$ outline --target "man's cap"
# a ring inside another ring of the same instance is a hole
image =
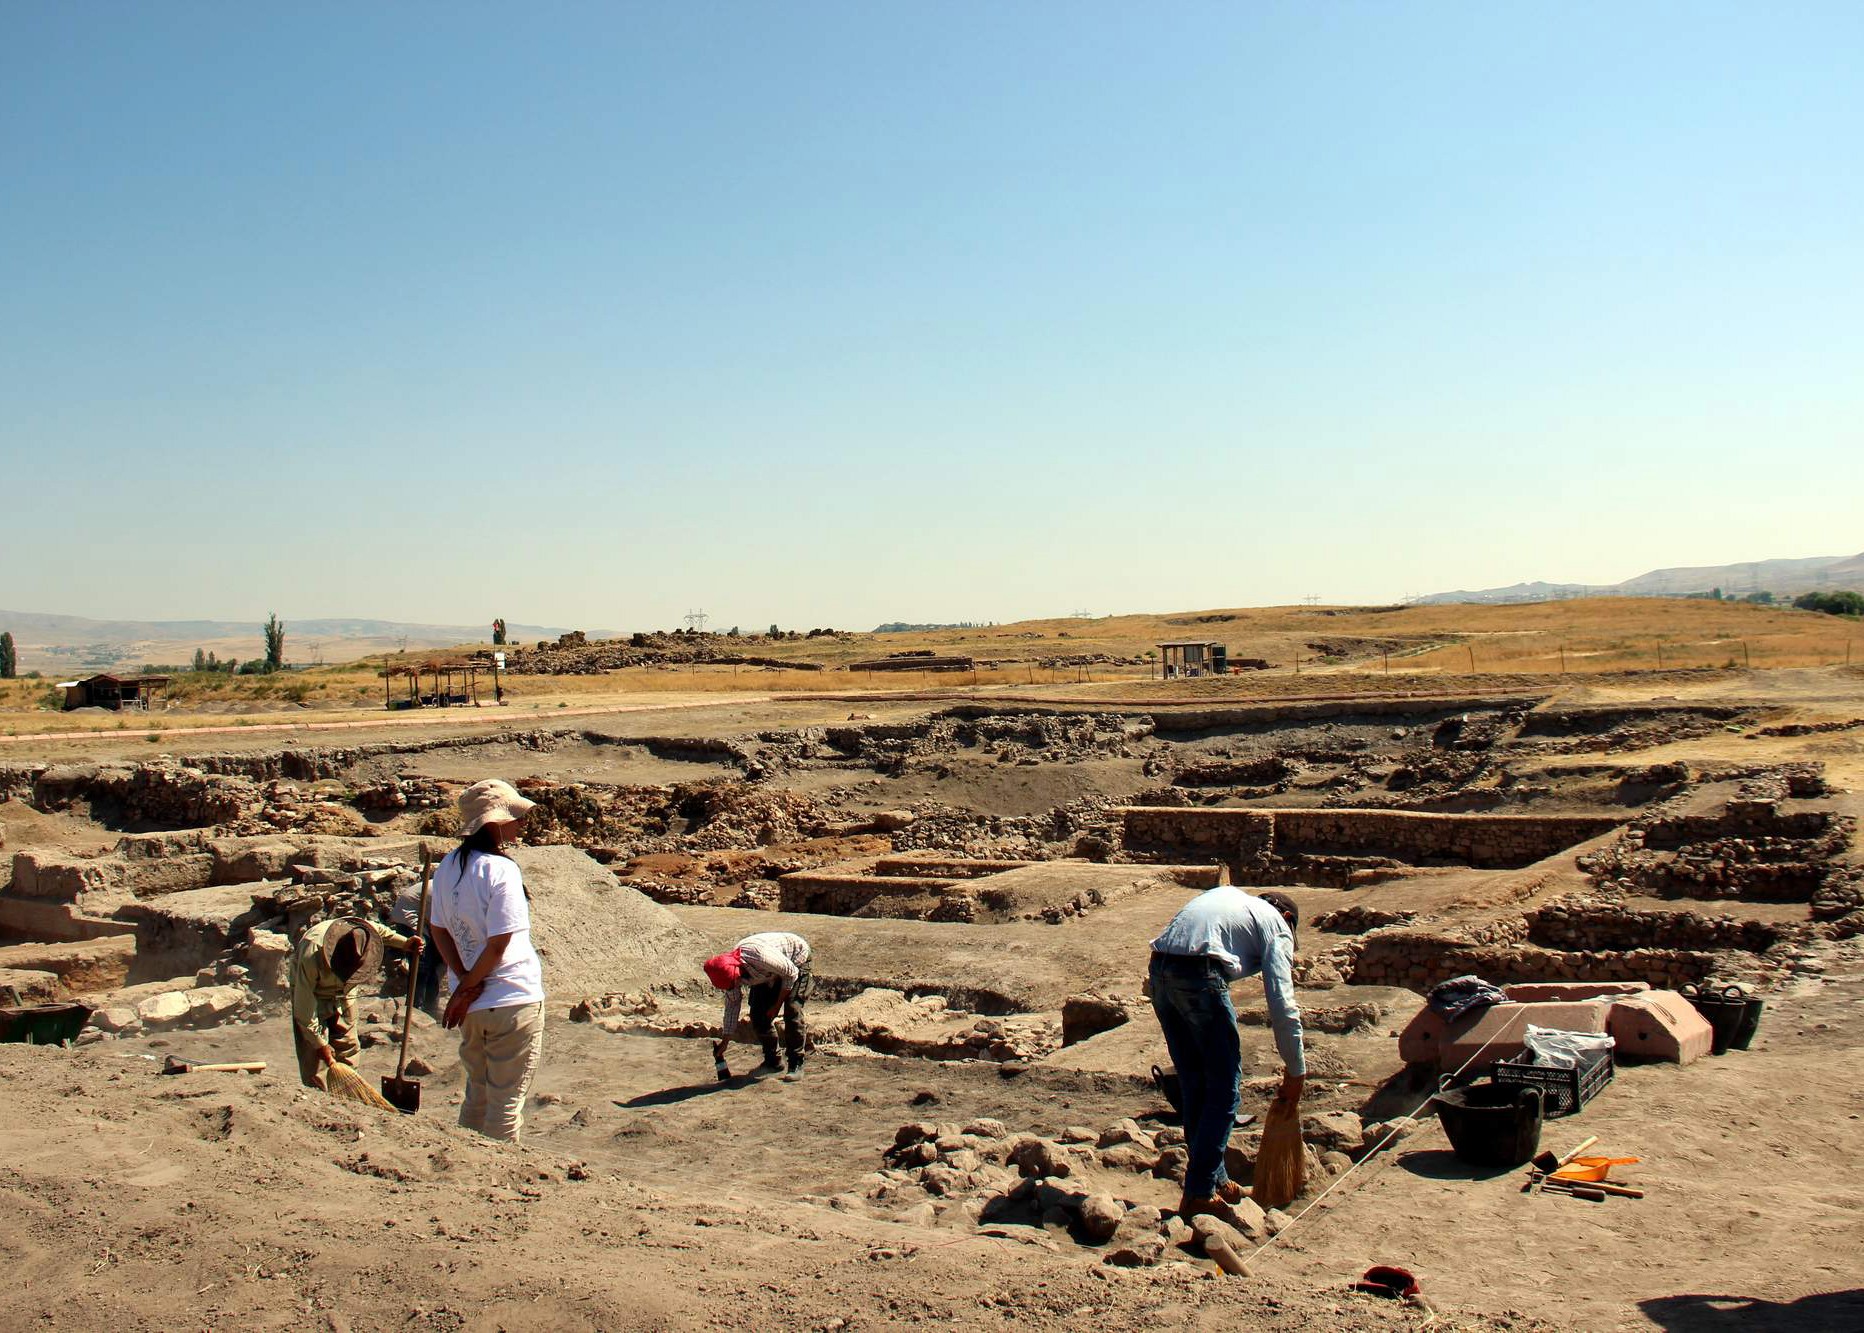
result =
[[[1299,909],[1291,897],[1277,892],[1266,892],[1259,895],[1261,900],[1273,907],[1288,922],[1291,932],[1298,932],[1299,920]]]
[[[742,951],[735,948],[706,960],[703,966],[707,976],[716,989],[731,990],[739,985],[742,972]]]

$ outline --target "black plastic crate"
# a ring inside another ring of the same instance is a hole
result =
[[[1589,1057],[1581,1057],[1578,1065],[1572,1069],[1534,1063],[1530,1053],[1497,1061],[1491,1068],[1491,1078],[1495,1083],[1533,1086],[1541,1089],[1544,1101],[1544,1113],[1548,1118],[1563,1117],[1576,1113],[1613,1079],[1615,1070],[1612,1052],[1606,1048]]]

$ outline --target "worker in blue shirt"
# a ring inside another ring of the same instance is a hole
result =
[[[1240,1101],[1241,1048],[1229,985],[1250,975],[1261,974],[1273,1034],[1285,1068],[1278,1097],[1298,1104],[1306,1077],[1301,1020],[1291,976],[1299,909],[1282,893],[1254,896],[1227,884],[1206,890],[1184,907],[1153,942],[1149,974],[1151,999],[1182,1087],[1184,1132],[1189,1156],[1179,1212],[1185,1219],[1203,1212],[1224,1216],[1244,1195],[1241,1187],[1228,1179],[1223,1158]]]

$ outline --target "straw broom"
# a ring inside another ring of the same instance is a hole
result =
[[[1302,1135],[1298,1103],[1277,1097],[1272,1103],[1264,1120],[1263,1135],[1254,1171],[1251,1198],[1264,1209],[1284,1207],[1301,1194],[1305,1187],[1306,1150]]]
[[[326,1074],[327,1091],[333,1096],[355,1101],[379,1109],[393,1111],[394,1107],[365,1079],[351,1066],[341,1061],[331,1061],[327,1067]]]

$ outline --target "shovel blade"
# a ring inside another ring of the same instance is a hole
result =
[[[415,1079],[384,1076],[381,1081],[382,1097],[404,1114],[417,1113],[421,1098],[421,1083]]]

